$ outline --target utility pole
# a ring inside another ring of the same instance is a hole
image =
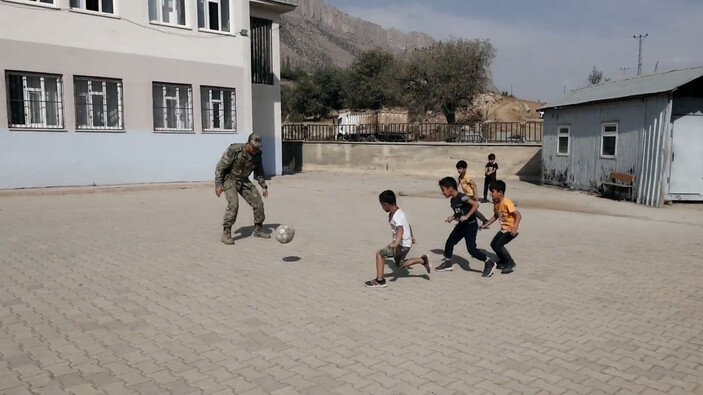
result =
[[[637,75],[640,76],[642,72],[642,43],[647,36],[648,38],[648,34],[643,35],[639,34],[641,35],[635,36],[632,37],[636,39],[637,39],[639,43],[638,64],[638,71]]]
[[[631,68],[629,67],[620,67],[620,72],[621,70],[623,72],[623,76],[626,76],[627,71]]]

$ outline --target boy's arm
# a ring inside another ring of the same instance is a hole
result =
[[[494,215],[485,223],[479,228],[481,229],[488,229],[498,218],[497,212],[496,214],[494,210]]]
[[[521,215],[520,213],[517,209],[511,213],[509,214],[514,217],[515,221],[515,222],[511,230],[511,235],[514,236],[518,234],[519,232],[519,226],[521,219]]]
[[[478,200],[478,190],[476,184],[472,179],[470,182],[470,186],[472,190],[473,194],[473,200]]]
[[[479,203],[472,199],[469,199],[465,202],[471,206],[471,207],[468,213],[465,215],[459,218],[459,221],[462,222],[468,220],[477,210],[479,206]]]
[[[411,240],[414,245],[416,241],[413,234],[412,227],[413,226],[409,225],[410,231]]]
[[[402,226],[398,226],[396,229],[396,236],[392,243],[388,246],[395,248],[401,243],[404,232],[404,228]]]

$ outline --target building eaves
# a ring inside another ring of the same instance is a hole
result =
[[[539,109],[541,111],[588,103],[608,101],[674,91],[679,87],[703,76],[703,67],[692,68],[642,76],[618,81],[611,81],[579,89],[574,90],[562,98]]]

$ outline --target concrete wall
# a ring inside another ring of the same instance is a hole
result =
[[[541,145],[489,144],[433,144],[411,143],[332,143],[322,142],[318,143],[308,142],[302,143],[284,142],[284,166],[289,170],[301,171],[328,170],[340,170],[349,169],[417,174],[454,173],[457,160],[465,160],[469,164],[468,172],[471,176],[483,177],[488,154],[495,153],[500,168],[498,173],[499,177],[519,177],[529,179],[539,179],[541,165]]]
[[[281,104],[280,85],[280,61],[275,61],[280,59],[280,15],[256,3],[251,4],[251,16],[272,21],[272,49],[274,81],[273,85],[252,84],[253,120],[253,130],[262,136],[264,145],[263,156],[265,169],[268,173],[281,175],[283,169],[282,160]]]

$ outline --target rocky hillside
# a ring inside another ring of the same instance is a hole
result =
[[[394,29],[387,29],[359,18],[348,15],[320,0],[299,0],[297,9],[293,12],[284,15],[280,33],[281,37],[281,59],[284,64],[296,65],[310,71],[324,65],[348,66],[360,52],[372,49],[380,49],[397,54],[406,51],[431,45],[434,41],[432,37],[422,33],[407,33]]]

